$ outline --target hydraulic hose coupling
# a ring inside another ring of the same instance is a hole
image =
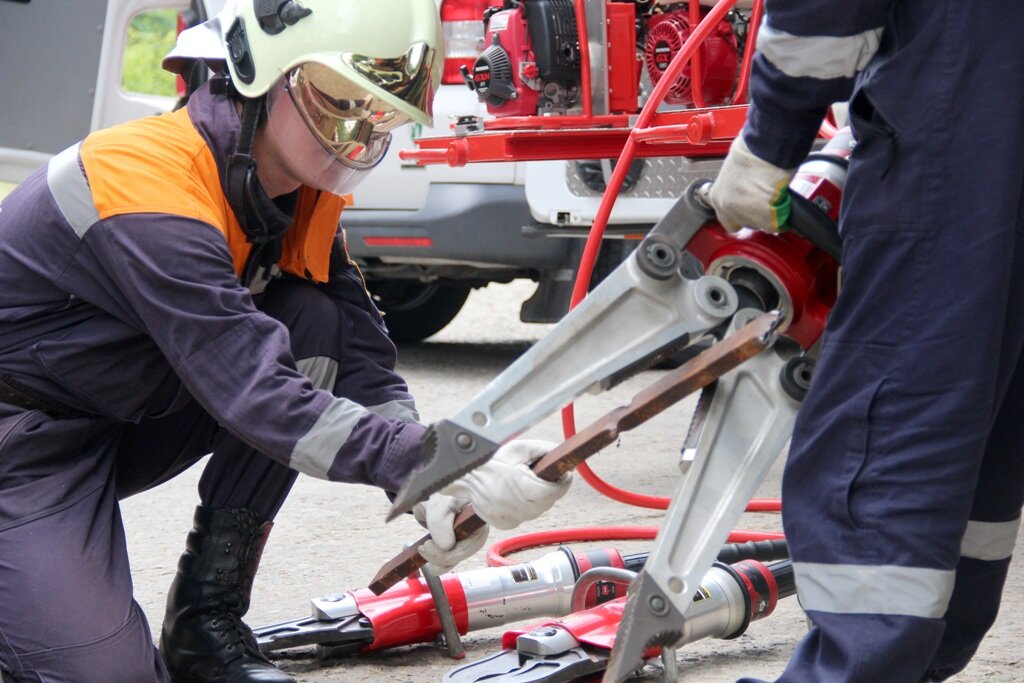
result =
[[[839,207],[847,176],[849,159],[855,144],[851,128],[844,127],[819,151],[811,153],[799,167],[789,186],[792,191],[804,197],[817,206],[834,221],[838,220]]]
[[[787,560],[766,564],[752,560],[730,565],[718,561],[704,577],[694,597],[692,605],[687,609],[682,643],[689,643],[704,638],[733,639],[743,634],[751,622],[765,618],[773,612],[779,600],[795,593],[795,584],[791,561]]]

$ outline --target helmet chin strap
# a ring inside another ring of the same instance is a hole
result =
[[[273,266],[280,259],[282,238],[290,225],[265,215],[257,191],[258,182],[256,161],[252,154],[256,131],[265,106],[265,96],[244,100],[241,117],[241,128],[236,149],[227,160],[226,173],[226,192],[228,201],[244,234],[253,246],[242,278],[245,285],[251,285],[259,272],[265,279],[269,277]]]
[[[282,236],[289,226],[274,225],[275,221],[268,220],[261,210],[257,194],[257,164],[252,155],[256,129],[264,108],[265,97],[245,99],[241,116],[241,130],[236,148],[227,161],[226,173],[227,197],[244,233],[250,242],[256,246],[262,246]]]

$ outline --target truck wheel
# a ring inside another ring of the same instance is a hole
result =
[[[454,319],[463,306],[471,290],[471,286],[454,283],[433,282],[425,283],[414,280],[379,280],[369,282],[368,286],[378,307],[385,315],[385,322],[392,340],[398,343],[414,343],[427,338],[438,332]]]

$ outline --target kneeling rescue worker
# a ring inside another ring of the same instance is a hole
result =
[[[266,535],[298,472],[333,481],[366,483],[394,492],[420,461],[422,427],[405,383],[394,371],[395,349],[337,230],[343,197],[385,155],[393,128],[410,121],[431,125],[431,103],[441,72],[439,19],[433,0],[376,0],[370,13],[365,0],[232,0],[218,17],[183,33],[164,66],[180,72],[201,61],[219,73],[176,112],[101,130],[63,152],[12,192],[0,206],[0,667],[7,682],[140,683],[174,681],[287,683],[294,680],[262,657],[244,617]],[[166,481],[212,451],[199,485],[200,503],[168,597],[159,652],[134,597],[118,500]],[[485,532],[456,544],[452,530],[454,512],[468,501],[486,521],[507,529],[539,515],[566,492],[569,480],[549,484],[535,477],[526,466],[551,444],[513,440],[470,477],[421,504],[416,513],[435,539],[422,553],[441,570],[481,548]]]

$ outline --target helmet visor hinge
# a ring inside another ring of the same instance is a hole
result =
[[[293,25],[303,18],[312,14],[312,10],[308,9],[294,0],[254,0],[254,12],[260,27],[264,32],[270,35],[276,35],[289,26]]]
[[[232,24],[225,37],[228,53],[228,57],[235,66],[235,72],[241,83],[250,84],[255,80],[255,68],[243,21],[239,16]]]

